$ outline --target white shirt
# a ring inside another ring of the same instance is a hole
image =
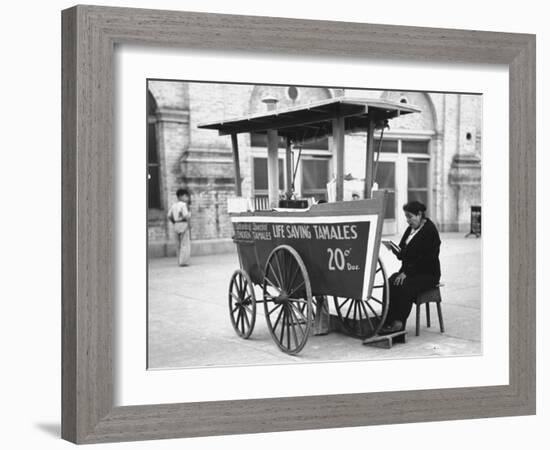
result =
[[[425,222],[424,222],[416,229],[412,229],[410,234],[409,235],[406,240],[406,241],[407,246],[412,239],[424,225]]]
[[[167,216],[169,220],[172,220],[176,222],[181,222],[188,219],[190,215],[189,211],[185,202],[179,200],[173,204],[168,212]]]

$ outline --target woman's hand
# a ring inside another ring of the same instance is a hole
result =
[[[394,280],[394,285],[398,286],[403,284],[406,278],[406,274],[404,273],[400,273]]]

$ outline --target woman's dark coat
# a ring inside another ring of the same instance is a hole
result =
[[[430,275],[435,277],[438,283],[440,279],[441,273],[439,258],[439,253],[441,241],[436,227],[430,219],[426,219],[426,222],[408,244],[405,243],[412,230],[411,226],[407,228],[399,244],[401,251],[398,257],[402,262],[400,272],[404,273],[408,276],[423,275]]]

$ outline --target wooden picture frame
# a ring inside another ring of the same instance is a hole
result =
[[[87,443],[247,433],[535,414],[535,35],[350,23],[88,6],[76,6],[62,12],[62,212],[62,437],[76,443]],[[199,49],[235,50],[315,55],[328,58],[347,57],[378,57],[419,61],[506,64],[509,69],[510,177],[509,184],[510,273],[509,282],[509,385],[495,386],[245,400],[113,407],[113,299],[114,295],[113,230],[113,55],[115,44],[142,44]]]

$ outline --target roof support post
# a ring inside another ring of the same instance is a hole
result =
[[[343,201],[344,191],[344,173],[345,151],[345,117],[339,117],[332,120],[333,139],[336,155],[335,161],[336,163],[336,201]]]
[[[269,129],[267,132],[267,142],[268,146],[267,150],[268,156],[267,160],[268,176],[268,195],[270,207],[274,208],[278,207],[279,201],[279,181],[278,158],[278,130]],[[266,105],[268,111],[272,111],[276,109],[276,105],[278,101],[275,97],[267,97],[261,99]]]
[[[367,138],[367,142],[365,170],[364,199],[371,198],[372,194],[372,189],[374,182],[373,175],[374,177],[374,141],[375,121],[369,117],[368,125]]]
[[[240,171],[239,154],[238,142],[237,138],[237,134],[233,133],[231,136],[232,147],[233,153],[233,157],[235,177],[236,194],[238,197],[242,197],[242,191]]]
[[[268,189],[269,203],[271,208],[275,208],[278,207],[279,197],[279,183],[278,150],[278,132],[275,130],[267,130],[268,146],[267,164],[268,172]]]

